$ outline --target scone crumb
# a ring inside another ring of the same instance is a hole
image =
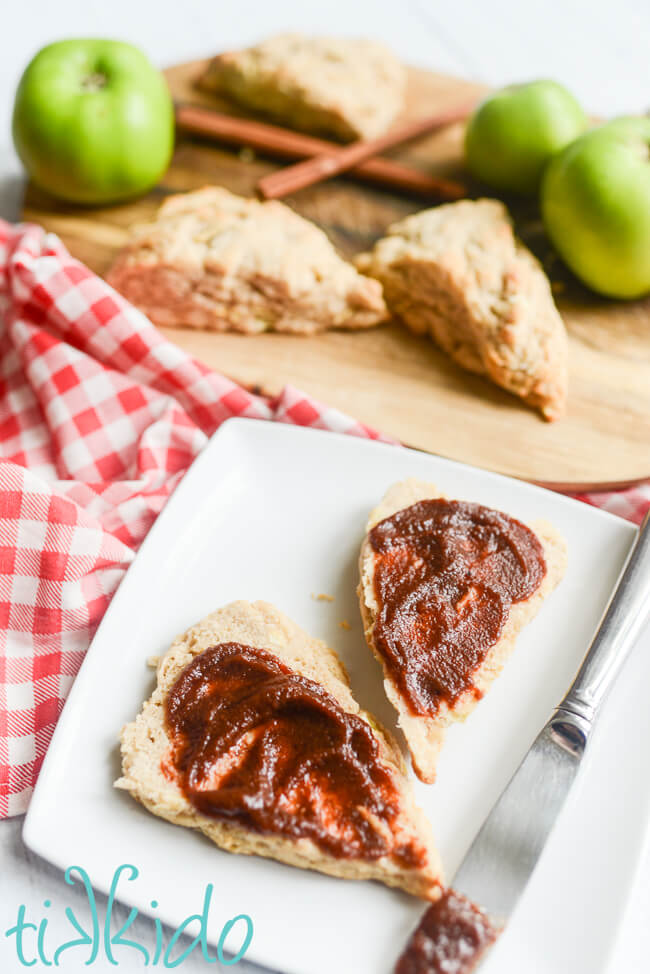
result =
[[[329,595],[324,593],[320,593],[316,594],[311,592],[311,598],[317,601],[333,602],[335,601],[334,596]]]
[[[347,631],[350,631],[352,627],[351,626],[349,622],[345,619],[344,619],[339,622],[340,629],[341,628]]]

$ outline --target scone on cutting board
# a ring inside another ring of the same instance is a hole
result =
[[[568,343],[564,324],[554,302],[549,282],[538,260],[515,236],[506,207],[498,200],[482,199],[477,201],[465,200],[422,211],[392,225],[371,251],[356,258],[357,268],[381,281],[389,310],[416,334],[428,335],[461,367],[484,376],[538,409],[547,420],[556,420],[565,413],[568,387]]]
[[[357,272],[352,265],[340,257],[323,231],[278,201],[263,202],[238,196],[220,187],[206,187],[201,190],[169,197],[161,206],[153,222],[132,227],[130,243],[119,253],[107,276],[107,281],[158,325],[197,328],[254,334],[270,330],[310,334],[329,328],[357,329],[373,326],[387,317],[380,283]]]
[[[156,688],[136,719],[121,732],[122,776],[116,783],[156,815],[176,824],[197,829],[226,851],[269,857],[291,865],[350,879],[374,879],[427,899],[436,899],[441,890],[441,868],[428,821],[415,804],[398,746],[353,699],[345,670],[333,650],[307,634],[270,603],[237,601],[217,610],[177,638],[158,664]]]
[[[360,555],[360,606],[367,642],[383,668],[385,693],[398,712],[398,721],[407,741],[417,776],[426,783],[435,780],[437,760],[448,724],[466,718],[500,673],[520,633],[565,574],[567,545],[551,524],[541,520],[528,526],[503,513],[478,504],[445,498],[433,484],[408,479],[391,486],[377,507],[371,511]]]
[[[377,42],[361,38],[309,37],[294,32],[271,37],[252,47],[222,54],[212,60],[197,83],[204,89],[229,95],[244,106],[261,112],[290,127],[309,132],[332,135],[344,141],[378,136],[388,128],[402,107],[406,80],[406,70],[388,48]]]

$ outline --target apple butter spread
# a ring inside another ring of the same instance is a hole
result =
[[[395,967],[395,974],[470,974],[484,955],[485,951],[497,938],[498,932],[485,913],[465,897],[450,889],[445,892],[442,897],[428,908]]]
[[[403,867],[416,867],[425,861],[425,850],[401,830],[400,793],[390,767],[380,760],[380,744],[364,719],[346,712],[324,687],[289,668],[270,652],[237,643],[221,643],[197,655],[181,673],[166,696],[166,725],[172,748],[166,760],[187,800],[202,814],[255,831],[294,839],[307,838],[333,857],[375,860],[389,855]]]
[[[502,633],[512,604],[529,598],[538,588],[547,570],[543,550],[535,534],[525,525],[503,513],[474,503],[440,499],[421,500],[378,523],[370,532],[368,541],[374,553],[374,591],[378,607],[373,633],[376,649],[413,714],[433,717],[442,701],[451,706],[467,690],[480,696],[472,677]]]

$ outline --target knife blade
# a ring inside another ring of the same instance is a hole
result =
[[[477,834],[453,879],[453,887],[486,910],[498,927],[505,923],[530,878],[578,773],[598,710],[650,614],[650,511],[637,536],[611,599],[573,684],[536,739]]]

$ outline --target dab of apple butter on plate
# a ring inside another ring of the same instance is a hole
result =
[[[499,932],[485,912],[461,894],[449,889],[427,909],[397,963],[394,974],[469,974],[474,971],[488,949],[496,940]]]

